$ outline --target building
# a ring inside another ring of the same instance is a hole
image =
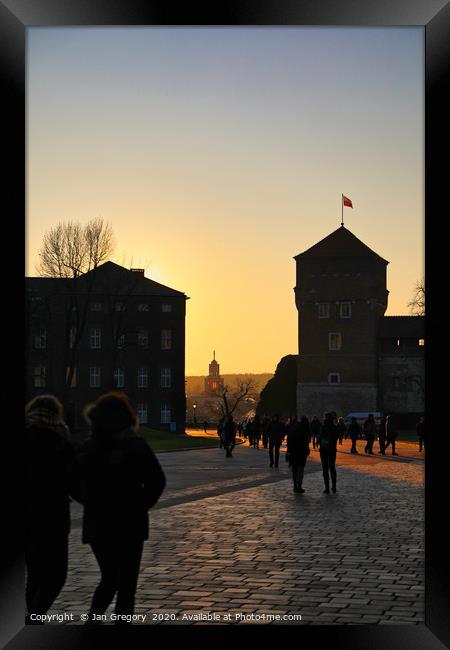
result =
[[[185,320],[187,295],[146,278],[143,269],[127,269],[111,262],[106,263],[75,279],[34,277],[26,278],[27,343],[27,398],[44,393],[53,393],[63,401],[69,423],[74,428],[85,426],[82,414],[83,407],[107,391],[117,389],[126,393],[136,409],[141,423],[156,428],[184,431],[186,407],[185,392]]]
[[[205,394],[216,394],[224,388],[224,380],[220,376],[220,367],[218,363],[215,359],[215,350],[213,353],[213,359],[209,365],[209,375],[205,379]]]
[[[423,386],[424,382],[424,317],[388,317],[384,316],[388,303],[386,272],[388,262],[368,247],[347,229],[342,226],[313,246],[296,257],[296,277],[295,298],[299,321],[299,350],[297,396],[297,406],[299,414],[322,416],[327,411],[333,410],[342,415],[352,412],[382,411],[401,414],[419,414],[424,408]]]

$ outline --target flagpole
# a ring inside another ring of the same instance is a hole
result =
[[[341,214],[342,212],[341,221],[341,227],[345,226],[344,225],[343,218],[343,194],[341,194]]]

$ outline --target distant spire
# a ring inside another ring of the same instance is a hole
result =
[[[215,349],[213,352],[213,360],[215,360]]]

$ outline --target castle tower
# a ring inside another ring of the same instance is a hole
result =
[[[325,412],[334,411],[339,415],[345,415],[350,412],[378,411],[378,365],[377,342],[379,326],[387,307],[388,293],[386,286],[386,271],[388,262],[379,256],[342,225],[341,227],[310,248],[296,256],[296,286],[294,290],[299,322],[299,356],[297,394],[297,409],[299,415],[323,417]]]
[[[205,379],[205,393],[212,393],[216,394],[219,390],[223,389],[224,385],[223,379],[220,376],[220,367],[218,363],[215,359],[215,350],[213,353],[213,359],[209,365],[209,375]]]

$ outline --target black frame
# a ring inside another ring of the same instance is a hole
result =
[[[23,254],[25,202],[25,60],[26,28],[34,26],[99,25],[246,25],[425,26],[425,215],[425,233],[427,301],[426,335],[427,343],[427,425],[430,435],[426,458],[426,532],[426,624],[418,626],[296,626],[295,634],[301,644],[330,642],[334,647],[350,650],[362,648],[416,649],[450,647],[450,538],[445,525],[450,519],[444,480],[450,456],[449,435],[442,412],[445,404],[445,382],[439,374],[448,346],[448,324],[439,314],[448,293],[440,294],[436,289],[438,279],[443,273],[448,247],[444,238],[439,236],[439,217],[447,204],[449,133],[447,121],[449,109],[446,93],[449,87],[450,35],[450,4],[443,0],[392,0],[388,3],[376,3],[370,0],[320,0],[257,0],[225,1],[220,5],[204,10],[187,3],[182,8],[161,2],[142,0],[0,0],[0,73],[3,111],[2,152],[6,165],[3,176],[3,199],[9,201],[8,247],[12,236],[16,239],[18,253],[5,271],[4,298],[10,306],[23,286],[24,258]],[[90,647],[90,639],[107,642],[116,631],[110,626],[100,629],[59,626],[24,626],[24,574],[20,535],[20,503],[2,510],[12,515],[12,523],[6,528],[9,551],[3,558],[0,608],[1,644],[10,648]],[[164,641],[175,642],[174,633],[182,633],[184,644],[195,636],[196,643],[217,641],[216,632],[228,643],[237,635],[244,641],[259,641],[262,632],[269,643],[283,631],[279,626],[211,627],[184,626],[160,628],[135,626],[128,635],[149,642],[163,630]],[[20,390],[8,397],[8,410],[13,413],[13,422],[23,408]],[[24,348],[20,326],[13,332],[8,327],[8,339],[17,351]],[[7,494],[12,496],[20,479],[20,468],[12,475]],[[19,283],[19,292],[10,282],[11,275]],[[7,437],[18,425],[2,431]],[[11,457],[20,459],[20,453]]]

